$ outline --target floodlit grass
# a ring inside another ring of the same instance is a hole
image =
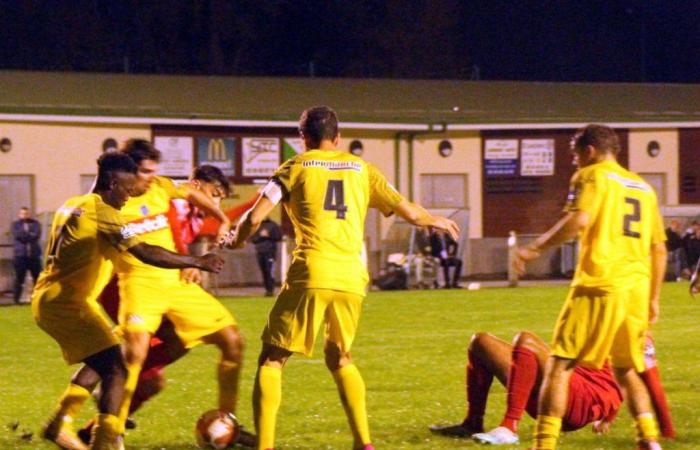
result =
[[[367,299],[353,353],[367,384],[370,423],[375,443],[379,449],[445,449],[477,447],[473,442],[431,436],[426,426],[435,422],[450,423],[462,420],[465,406],[464,381],[465,349],[471,333],[485,330],[507,339],[525,328],[548,338],[566,291],[563,287],[532,288],[371,293]],[[47,417],[74,369],[66,367],[54,342],[34,325],[29,306],[0,308],[0,449],[46,449],[55,448],[37,438],[40,423]],[[695,408],[700,401],[698,346],[700,342],[699,305],[686,294],[687,283],[665,285],[661,321],[655,332],[663,380],[669,397],[679,437],[678,442],[666,443],[664,449],[700,449],[700,416]],[[215,406],[216,386],[214,379],[216,355],[214,348],[200,347],[168,369],[169,387],[137,413],[138,428],[128,433],[126,447],[144,449],[193,449],[193,426],[199,414]],[[320,344],[313,358],[293,357],[284,372],[283,401],[278,420],[277,444],[280,449],[350,449],[351,439],[334,384],[323,363]],[[250,402],[256,357],[260,349],[259,335],[272,302],[262,298],[224,298],[224,303],[233,311],[247,339],[246,362],[242,378],[239,417],[250,428],[252,424]],[[622,412],[610,435],[600,438],[585,429],[562,437],[562,449],[630,449],[633,432],[628,414]],[[496,426],[504,409],[504,390],[495,382],[486,421],[487,427]],[[534,422],[526,417],[522,423],[520,448],[527,447]],[[95,413],[91,402],[81,414],[86,419]],[[20,438],[25,432],[33,432],[31,440]],[[11,425],[18,422],[19,426],[13,431]]]

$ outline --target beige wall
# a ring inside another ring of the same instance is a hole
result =
[[[394,175],[394,139],[392,133],[385,133],[359,130],[355,131],[351,130],[346,132],[342,132],[342,137],[339,146],[342,149],[348,149],[351,141],[357,139],[363,143],[363,150],[362,158],[374,165],[384,174],[390,183],[395,184]],[[380,226],[379,233],[381,237],[385,237],[393,220],[393,217],[388,218],[380,217]],[[400,186],[395,186],[397,189],[401,190]],[[404,171],[401,175],[405,176]]]
[[[414,141],[414,171],[413,175],[414,199],[418,201],[421,197],[421,185],[420,180],[421,174],[438,174],[442,173],[449,174],[466,173],[468,177],[468,198],[470,213],[469,238],[482,238],[482,203],[481,187],[482,183],[481,158],[481,138],[476,132],[470,134],[450,135],[432,139],[418,140]],[[444,139],[448,139],[452,143],[453,151],[449,157],[441,157],[438,153],[438,143]]]
[[[678,175],[678,132],[674,130],[652,130],[638,131],[630,130],[629,135],[629,169],[638,173],[665,173],[666,185],[666,199],[668,205],[678,205],[678,199],[679,184]],[[661,152],[657,157],[653,158],[647,154],[647,145],[652,139],[660,143]]]
[[[114,138],[119,143],[134,137],[150,139],[150,126],[121,126],[117,127],[68,124],[8,123],[0,123],[0,135],[12,140],[12,150],[8,153],[0,153],[0,174],[35,174],[36,212],[52,211],[59,207],[67,198],[80,194],[80,174],[96,174],[96,159],[102,152],[102,143],[107,138]]]

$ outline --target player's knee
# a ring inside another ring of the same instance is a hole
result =
[[[481,351],[485,346],[487,341],[490,337],[489,333],[481,332],[477,332],[471,336],[469,344],[467,350],[468,353],[472,353]]]
[[[245,346],[245,341],[242,335],[236,330],[232,333],[228,333],[226,340],[226,350],[225,352],[229,358],[237,362],[241,362],[243,358],[243,354]]]
[[[540,341],[538,337],[532,333],[527,331],[522,331],[516,335],[513,340],[513,346],[516,347],[526,348],[532,351],[536,351]]]
[[[263,344],[263,348],[258,359],[258,366],[268,366],[282,369],[292,353],[285,349],[268,344]]]
[[[352,362],[351,353],[342,351],[339,346],[335,343],[326,341],[324,348],[325,362],[327,367],[330,371],[334,371],[338,369],[351,363]]]
[[[143,364],[148,354],[150,339],[150,334],[145,332],[127,332],[124,337],[125,341],[125,346],[124,357],[127,364]]]

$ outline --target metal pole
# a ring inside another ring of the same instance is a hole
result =
[[[507,240],[508,250],[508,287],[518,287],[518,276],[515,265],[515,258],[517,247],[517,235],[515,231],[510,231],[509,236]]]

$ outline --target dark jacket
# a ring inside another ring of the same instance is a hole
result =
[[[684,243],[683,239],[680,234],[674,231],[670,228],[665,229],[667,239],[666,244],[668,251],[672,252],[680,248],[684,247]]]
[[[20,257],[41,258],[41,250],[38,243],[41,235],[41,227],[39,222],[33,219],[27,219],[14,221],[11,226],[11,232],[13,237],[14,255],[16,258]]]
[[[452,257],[456,256],[458,246],[457,242],[453,240],[449,234],[436,233],[432,233],[430,237],[431,252],[432,256],[438,258],[442,259],[441,253],[444,249],[446,252],[448,257]]]
[[[256,253],[267,253],[276,254],[277,247],[276,243],[282,239],[282,236],[280,228],[274,221],[266,218],[261,224],[259,228],[251,238],[251,240],[255,245]],[[263,229],[267,232],[267,236],[262,236]]]

